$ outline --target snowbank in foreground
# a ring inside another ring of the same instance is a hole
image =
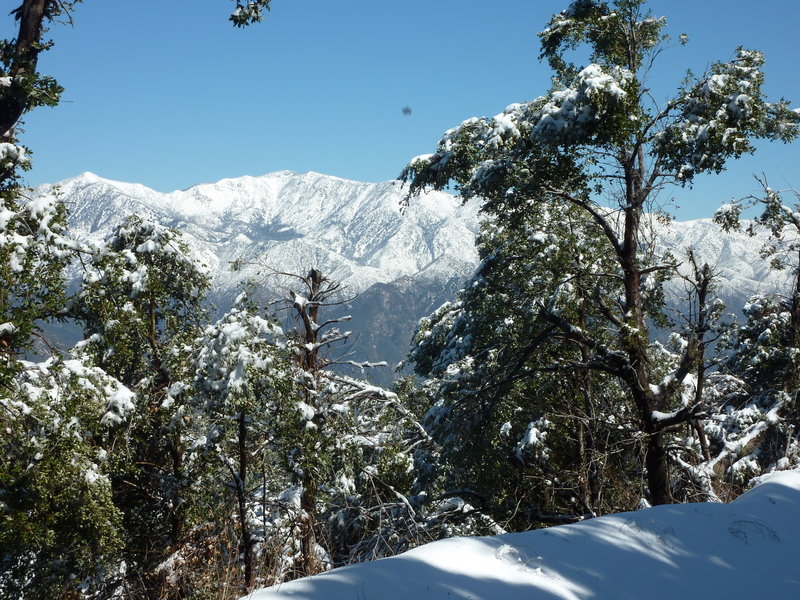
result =
[[[586,600],[723,598],[727,600],[800,596],[800,471],[766,475],[760,484],[730,504],[690,504],[661,506],[639,511],[607,516],[580,523],[523,533],[481,538],[454,538],[432,543],[392,558],[340,568],[328,573],[261,590],[246,597],[251,600],[307,599],[312,600],[457,600],[528,600],[545,599]]]

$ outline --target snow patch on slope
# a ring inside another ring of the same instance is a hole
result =
[[[344,567],[323,574],[254,592],[245,598],[253,600],[351,600],[355,598],[373,600],[440,600],[446,598],[468,598],[472,600],[534,600],[538,599],[591,600],[702,598],[724,598],[734,600],[774,597],[795,598],[800,588],[800,571],[796,570],[800,551],[800,471],[790,471],[765,476],[760,484],[732,503],[668,505],[592,519],[584,522],[523,533],[477,538],[453,538],[432,543],[391,558]]]

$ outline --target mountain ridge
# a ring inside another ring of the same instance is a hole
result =
[[[360,324],[356,313],[353,325],[359,329],[353,349],[358,359],[398,361],[403,359],[417,320],[451,297],[479,263],[474,241],[480,226],[478,202],[462,203],[458,197],[441,192],[428,192],[414,198],[405,210],[401,209],[407,192],[397,180],[377,183],[358,182],[313,172],[279,171],[260,176],[246,176],[199,184],[184,190],[162,193],[136,183],[117,182],[89,172],[34,190],[37,195],[59,192],[70,208],[70,225],[74,236],[98,243],[128,214],[137,214],[182,231],[187,244],[212,275],[211,300],[224,310],[237,294],[237,287],[245,280],[262,282],[266,299],[287,297],[290,284],[275,273],[305,274],[312,267],[342,284],[345,306],[370,318]],[[701,262],[708,262],[717,273],[716,288],[735,313],[753,292],[773,293],[785,287],[785,274],[774,272],[758,254],[767,232],[751,237],[742,232],[726,234],[708,218],[688,221],[654,222],[656,249],[670,249],[685,266],[685,249],[692,248]],[[686,307],[684,284],[678,277],[667,284],[667,295],[674,306]],[[234,261],[242,266],[236,272],[229,268]],[[403,347],[396,347],[401,339],[407,340]]]
[[[405,192],[397,182],[362,183],[310,172],[302,174],[283,171],[256,177],[231,178],[166,194],[135,184],[107,180],[88,172],[51,186],[39,186],[35,194],[51,193],[56,186],[71,208],[70,227],[81,238],[98,241],[127,214],[137,213],[183,231],[189,243],[213,272],[217,281],[226,287],[254,274],[246,267],[239,277],[224,273],[228,263],[237,258],[247,263],[264,259],[282,271],[303,272],[314,266],[358,293],[379,282],[386,283],[402,277],[418,276],[436,279],[469,272],[478,259],[472,241],[478,228],[477,205],[462,205],[455,197],[437,192],[422,195],[401,215],[401,207]]]

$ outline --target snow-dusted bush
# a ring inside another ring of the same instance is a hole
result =
[[[0,521],[0,562],[0,594],[4,597],[37,598],[65,597],[79,587],[88,598],[115,581],[121,562],[125,535],[121,511],[114,501],[111,477],[116,450],[112,441],[118,429],[125,428],[137,407],[134,393],[96,367],[88,366],[81,361],[52,359],[41,363],[25,363],[9,389],[0,396]]]

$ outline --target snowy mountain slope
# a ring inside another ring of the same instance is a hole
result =
[[[686,249],[692,249],[700,262],[707,262],[717,275],[715,282],[718,288],[717,292],[726,302],[730,310],[737,312],[749,296],[756,293],[772,293],[787,289],[789,272],[777,272],[770,270],[767,261],[760,258],[760,250],[767,239],[767,231],[759,231],[754,238],[743,232],[725,233],[708,218],[688,221],[675,221],[667,225],[657,225],[658,245],[660,249],[670,249],[679,261],[686,261]],[[674,299],[685,297],[684,287],[680,281],[672,281],[668,288]]]
[[[455,197],[435,191],[415,199],[403,215],[400,210],[405,191],[398,182],[362,183],[314,173],[298,174],[283,170],[259,177],[242,177],[163,194],[137,184],[110,181],[89,173],[55,184],[70,206],[72,229],[84,238],[100,240],[125,216],[134,212],[180,229],[211,270],[219,297],[232,296],[237,282],[256,275],[259,269],[248,265],[239,273],[231,273],[228,267],[233,260],[242,259],[287,272],[304,273],[313,266],[329,276],[342,282],[351,294],[359,294],[375,283],[387,283],[406,277],[434,284],[469,274],[478,260],[473,241],[479,225],[476,203],[462,206]],[[785,275],[771,273],[758,255],[765,235],[752,238],[743,233],[725,234],[708,219],[657,225],[659,248],[670,248],[683,261],[685,248],[693,248],[700,260],[708,262],[719,274],[718,283],[721,295],[735,298],[737,304],[750,293],[775,291],[785,284]],[[681,284],[672,284],[673,294],[681,296]],[[48,193],[54,186],[41,186],[36,193]]]
[[[254,592],[245,598],[252,600],[408,600],[443,600],[448,599],[503,600],[622,600],[696,598],[747,600],[766,598],[797,598],[800,590],[800,471],[791,471],[764,476],[762,483],[730,504],[696,504],[668,505],[591,519],[580,523],[522,533],[480,538],[452,538],[428,544],[392,558],[347,566],[316,576]]]
[[[70,207],[72,231],[84,239],[101,241],[123,217],[135,213],[181,230],[193,251],[208,267],[213,278],[212,301],[224,311],[236,295],[238,283],[249,278],[263,284],[267,297],[287,296],[287,280],[271,275],[268,269],[303,274],[313,267],[344,284],[344,300],[359,296],[341,311],[352,311],[354,332],[353,360],[386,360],[391,366],[404,358],[417,320],[451,297],[479,260],[473,243],[479,224],[477,204],[462,206],[457,198],[437,191],[414,199],[405,214],[399,209],[406,192],[398,182],[361,183],[315,173],[299,174],[283,171],[257,177],[229,179],[164,194],[138,184],[109,181],[88,172],[55,185]],[[765,236],[751,238],[743,233],[725,234],[708,219],[657,225],[659,247],[671,249],[678,260],[685,260],[685,248],[693,248],[699,260],[708,262],[718,272],[717,287],[732,312],[738,312],[749,294],[785,289],[785,274],[773,274],[757,256]],[[681,307],[686,296],[682,281],[672,281],[667,289],[672,303]],[[374,380],[386,384],[393,378],[389,369]],[[246,264],[238,273],[228,268],[237,259]],[[52,193],[54,185],[37,188],[38,194]],[[75,341],[64,335],[64,346]]]
[[[478,227],[477,206],[462,206],[455,198],[443,193],[424,194],[401,215],[401,203],[405,192],[397,182],[361,183],[313,173],[298,174],[282,171],[259,177],[244,177],[199,185],[164,195],[140,185],[109,181],[89,173],[55,184],[70,206],[72,230],[87,239],[101,239],[125,216],[134,212],[179,229],[210,268],[217,288],[232,290],[240,280],[257,275],[257,267],[248,265],[238,273],[230,273],[229,262],[240,259],[283,271],[304,274],[312,267],[341,282],[353,294],[361,292],[376,282],[386,283],[405,276],[435,281],[469,273],[477,258],[472,239]],[[48,193],[52,186],[41,186],[36,193]]]

